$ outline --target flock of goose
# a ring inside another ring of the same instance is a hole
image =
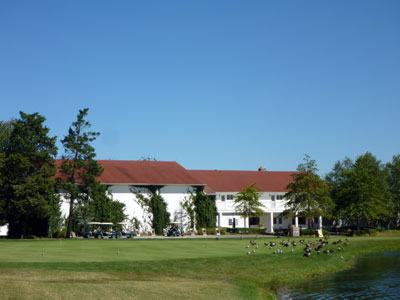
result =
[[[273,250],[272,254],[283,254],[286,247],[289,253],[294,253],[294,248],[298,246],[298,243],[305,246],[304,251],[304,257],[310,257],[314,251],[318,256],[322,253],[327,254],[333,253],[336,251],[340,252],[344,250],[342,247],[350,244],[347,238],[344,240],[340,239],[331,243],[330,244],[327,238],[312,241],[311,240],[307,242],[303,239],[301,239],[297,242],[294,240],[290,241],[290,239],[286,240],[282,240],[277,246],[277,243],[272,241],[268,242],[264,242],[264,246],[269,248],[269,249]],[[246,245],[247,252],[247,256],[255,253],[258,248],[259,250],[259,246],[255,240],[250,240],[250,244]],[[326,246],[330,245],[329,248]]]

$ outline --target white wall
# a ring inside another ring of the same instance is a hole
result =
[[[138,219],[142,223],[143,227],[140,231],[149,232],[150,230],[150,226],[146,224],[146,217],[141,206],[137,203],[135,195],[129,190],[131,186],[127,185],[111,185],[108,189],[112,196],[112,200],[117,200],[125,204],[125,214],[128,215],[127,221],[132,219],[134,217]],[[171,216],[170,217],[171,221],[173,220],[175,215],[180,209],[180,202],[184,200],[184,197],[190,196],[188,190],[192,190],[192,186],[182,185],[168,185],[163,187],[160,191],[161,196],[162,196],[167,204],[167,209]],[[62,206],[62,211],[67,217],[69,213],[69,202],[64,200]]]
[[[133,217],[137,218],[144,226],[145,222],[145,216],[141,207],[136,201],[136,197],[130,190],[128,185],[113,185],[107,189],[111,192],[113,200],[118,200],[126,205],[125,213],[128,215],[128,221]],[[229,224],[229,219],[234,219],[238,221],[236,227],[249,227],[248,220],[247,218],[246,221],[235,213],[234,200],[227,200],[228,195],[236,196],[236,193],[217,193],[216,198],[216,204],[219,215],[218,216],[218,226],[231,228],[233,226]],[[192,190],[192,186],[182,185],[167,185],[162,188],[160,192],[167,204],[167,208],[171,215],[171,221],[173,221],[175,216],[180,209],[180,202],[184,200],[184,198],[190,196],[187,190]],[[261,203],[265,206],[263,209],[265,213],[260,219],[269,232],[271,230],[270,213],[273,213],[276,218],[285,208],[285,200],[276,200],[277,196],[280,195],[284,195],[284,193],[262,193],[260,199]],[[274,224],[274,230],[281,229],[279,228],[287,229],[291,223],[291,219],[283,219],[281,224]],[[69,206],[68,201],[62,204],[62,210],[64,215],[68,216]],[[148,232],[151,228],[147,225],[141,230]],[[222,196],[225,196],[225,201],[222,201]],[[271,200],[273,195],[275,200]]]
[[[220,219],[218,224],[222,227],[232,228],[232,225],[229,224],[229,220],[234,218],[239,221],[235,227],[244,227],[244,219],[240,217],[235,213],[235,209],[234,200],[229,200],[228,199],[228,195],[232,195],[234,199],[237,193],[231,192],[227,192],[223,193],[216,193],[216,204]],[[271,223],[270,214],[273,213],[273,218],[278,218],[278,215],[285,210],[286,199],[277,200],[277,197],[283,197],[284,193],[277,193],[267,192],[260,195],[260,201],[263,205],[264,216],[260,217],[260,222],[262,222],[267,231],[271,231]],[[279,224],[279,219],[277,219],[277,224],[273,224],[274,230],[281,229],[287,229],[291,224],[292,220],[288,219],[282,219],[282,224]],[[247,221],[246,227],[248,227],[248,219]],[[257,226],[251,226],[254,227],[259,227]],[[225,198],[225,200],[221,199]]]
[[[0,236],[6,236],[8,232],[8,225],[4,225],[6,226],[0,226]]]

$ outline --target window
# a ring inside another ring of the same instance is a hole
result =
[[[249,225],[259,225],[260,221],[260,218],[258,217],[250,217],[249,220]]]
[[[239,225],[238,224],[238,219],[235,218],[231,219],[233,218],[229,219],[228,220],[228,224],[229,226],[233,226],[234,225],[233,222],[235,222],[235,226]]]
[[[271,195],[271,200],[274,201],[275,201],[275,195]]]
[[[279,200],[283,200],[283,195],[276,195],[276,199]]]
[[[233,200],[233,195],[232,194],[228,194],[227,196],[227,200]]]
[[[277,224],[277,218],[273,218],[273,224]]]
[[[221,195],[221,201],[225,201],[225,195]]]
[[[279,224],[282,224],[282,218],[279,218]]]

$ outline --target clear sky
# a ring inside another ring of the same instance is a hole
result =
[[[306,153],[318,162],[322,175],[330,171],[335,161],[354,157],[368,151],[384,162],[390,161],[393,155],[400,153],[400,1],[346,1],[214,1],[20,1],[2,0],[0,6],[0,120],[17,119],[20,110],[29,113],[38,112],[46,117],[52,136],[63,137],[80,109],[89,107],[88,119],[93,125],[92,129],[101,133],[95,144],[98,159],[134,160],[148,155],[160,160],[176,161],[188,169],[223,169],[254,170],[263,165],[269,170],[295,170]]]

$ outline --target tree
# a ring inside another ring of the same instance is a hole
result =
[[[260,192],[254,188],[255,183],[241,190],[234,198],[234,202],[235,208],[236,213],[238,214],[246,220],[246,218],[258,217],[263,215],[262,204],[259,200],[260,196]]]
[[[303,216],[307,218],[309,229],[311,226],[311,220],[316,216],[330,217],[334,206],[334,204],[330,196],[330,192],[329,187],[316,173],[318,170],[315,160],[311,160],[310,156],[305,155],[304,162],[298,166],[297,170],[298,172],[291,175],[293,179],[291,183],[288,184],[286,188],[289,191],[283,196],[288,200],[285,207],[287,207],[281,215],[287,217]]]
[[[94,147],[91,144],[100,133],[87,131],[92,125],[84,119],[88,113],[88,108],[80,110],[76,120],[69,129],[68,134],[61,142],[64,147],[65,153],[62,158],[60,182],[60,186],[66,198],[69,199],[69,213],[66,237],[69,238],[71,234],[74,208],[75,202],[88,202],[90,198],[90,190],[95,188],[98,184],[97,177],[102,174],[103,169],[99,163],[94,159],[96,155]]]
[[[0,168],[1,170],[4,166],[6,154],[5,150],[6,144],[7,146],[8,139],[12,131],[12,125],[13,121],[6,122],[0,121]],[[0,196],[0,226],[2,226],[6,224],[7,223],[5,211],[6,203],[6,198],[1,198]],[[4,185],[3,184],[3,175],[2,177],[0,173],[0,186]]]
[[[368,152],[356,158],[355,162],[348,158],[342,162],[338,161],[331,172],[327,176],[327,180],[332,187],[332,196],[336,204],[338,217],[348,222],[356,224],[358,228],[364,223],[371,227],[375,225],[375,221],[387,219],[389,212],[389,201],[387,201],[389,189],[387,179],[387,173],[384,167],[371,153]]]
[[[189,195],[191,196],[186,196],[180,204],[181,208],[182,206],[184,216],[183,217],[188,220],[187,228],[188,227],[194,229],[195,225],[195,208],[193,198],[193,194]]]
[[[194,209],[196,224],[197,228],[210,228],[216,226],[216,217],[218,214],[216,206],[215,199],[212,197],[204,193],[204,186],[193,186],[194,192],[191,192],[192,204],[194,205]]]
[[[6,136],[2,135],[1,147],[2,156],[0,166],[0,175],[2,184],[0,186],[0,201],[5,219],[9,224],[9,236],[35,235],[40,236],[47,236],[49,232],[49,226],[53,214],[59,214],[60,205],[58,196],[55,189],[55,183],[52,178],[56,170],[54,163],[57,152],[56,137],[48,137],[49,129],[44,126],[45,118],[37,113],[27,114],[20,112],[20,118],[7,125]]]
[[[392,222],[396,228],[400,228],[400,155],[393,156],[393,157],[391,162],[386,164],[388,175],[388,182],[389,186],[390,198],[392,203],[393,211],[392,218]]]
[[[136,196],[136,200],[141,207],[144,211],[145,215],[149,218],[149,222],[151,226],[155,231],[155,233],[160,235],[163,234],[163,230],[167,227],[170,221],[170,214],[167,210],[167,205],[163,198],[160,194],[160,189],[164,186],[154,185],[147,185],[143,186],[134,186],[129,189]]]
[[[76,233],[83,234],[89,230],[88,223],[92,221],[99,222],[109,222],[116,224],[125,220],[126,216],[124,212],[125,204],[118,201],[114,201],[110,196],[107,190],[107,186],[99,184],[98,182],[90,186],[90,198],[86,201],[77,201],[74,207],[72,226],[72,230]],[[117,225],[112,228],[121,229],[122,226]]]

